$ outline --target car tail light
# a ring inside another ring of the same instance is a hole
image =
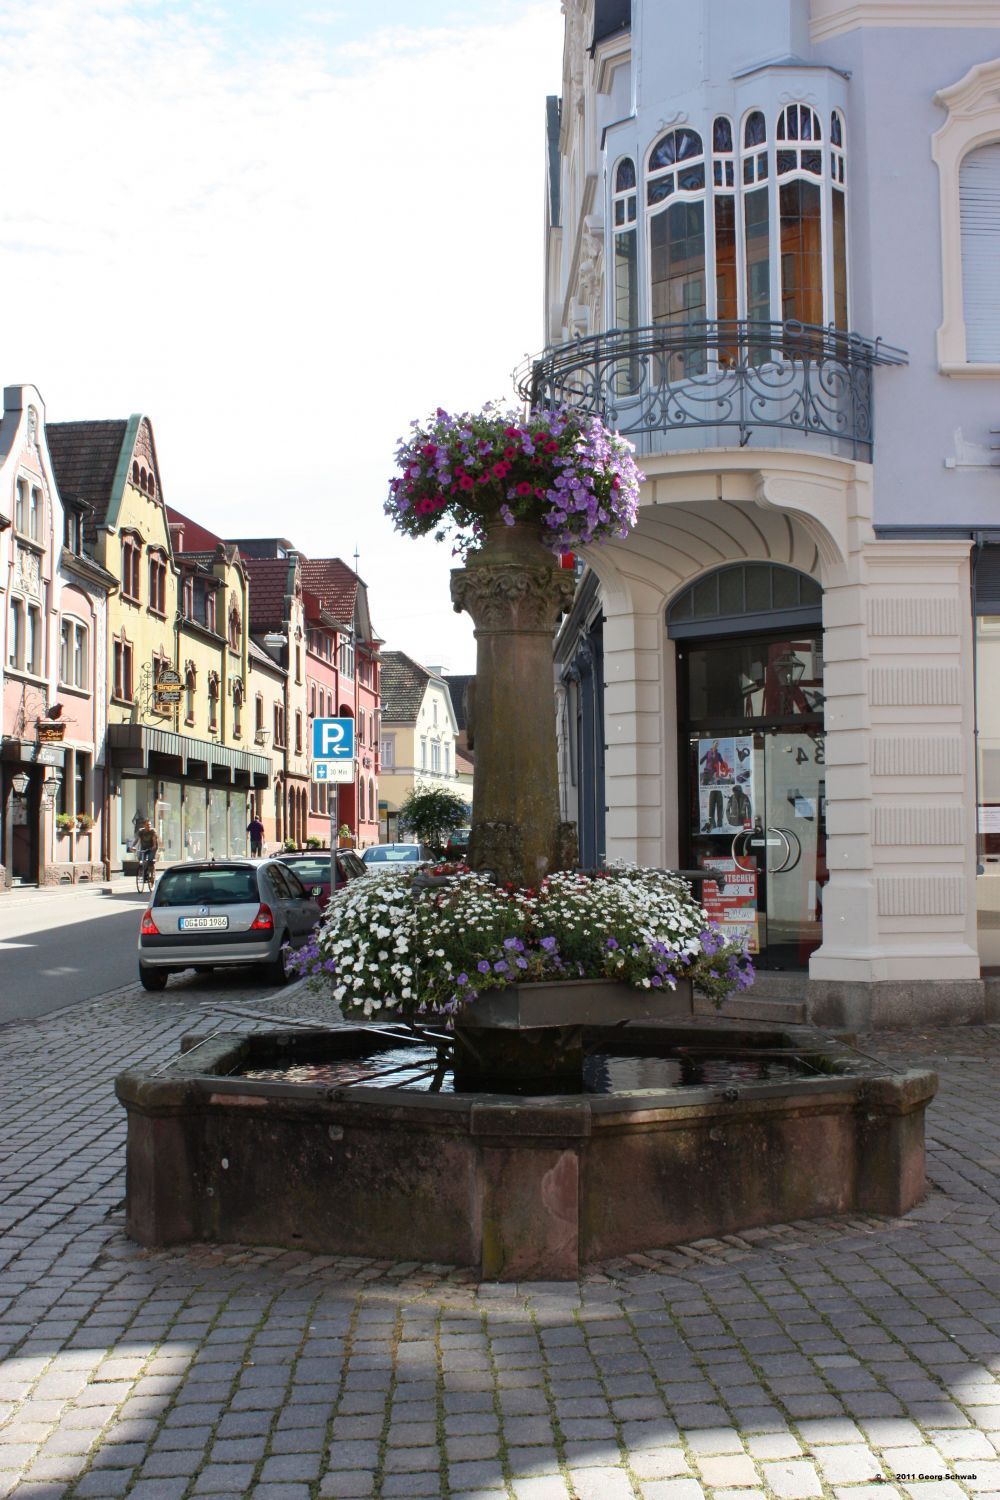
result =
[[[159,930],[155,923],[151,909],[147,909],[142,917],[140,931],[140,935],[159,935]]]
[[[250,927],[250,930],[257,931],[274,931],[274,922],[272,913],[270,908],[266,903],[262,903]]]

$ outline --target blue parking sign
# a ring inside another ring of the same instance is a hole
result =
[[[314,761],[345,761],[354,757],[354,720],[350,717],[314,718],[312,726],[312,757]]]

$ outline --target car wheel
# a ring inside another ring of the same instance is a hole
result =
[[[139,977],[142,987],[148,991],[162,991],[166,987],[169,971],[164,969],[156,968],[151,968],[140,963],[139,968]]]
[[[288,980],[288,976],[285,965],[285,955],[283,951],[285,944],[289,942],[289,936],[287,932],[282,936],[281,945],[277,957],[264,966],[265,977],[268,982],[280,987],[285,985]]]

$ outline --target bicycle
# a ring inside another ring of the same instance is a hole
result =
[[[155,851],[140,851],[139,860],[135,874],[137,894],[148,890],[151,894],[155,880]]]

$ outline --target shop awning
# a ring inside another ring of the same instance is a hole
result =
[[[158,728],[134,724],[111,724],[108,730],[109,757],[111,764],[119,768],[150,768],[150,755],[167,758],[177,763],[176,768],[180,775],[188,775],[189,761],[200,767],[205,766],[208,779],[218,770],[228,771],[230,781],[235,781],[237,772],[247,776],[255,787],[263,787],[271,784],[272,764],[269,758]]]

